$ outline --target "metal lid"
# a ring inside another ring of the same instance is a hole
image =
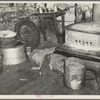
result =
[[[82,23],[76,23],[66,26],[65,29],[74,31],[78,31],[88,33],[100,35],[100,24],[97,24],[93,22],[86,23],[84,22]]]

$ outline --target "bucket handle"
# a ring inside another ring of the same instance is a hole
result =
[[[96,74],[94,70],[92,69],[86,69],[85,74],[85,80],[92,80],[96,79]],[[90,71],[94,73],[95,77],[93,78],[86,78],[86,74],[89,70]]]

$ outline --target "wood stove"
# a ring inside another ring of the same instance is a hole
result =
[[[96,80],[99,87],[100,79],[100,74],[99,76],[100,72],[100,24],[97,24],[93,22],[87,23],[83,22],[85,23],[80,23],[72,24],[68,26],[65,27],[65,42],[57,47],[55,53],[58,53],[68,57],[73,57],[80,58],[80,61],[85,64],[86,68],[86,69],[90,69],[95,71],[96,76]]]
[[[87,23],[84,22],[84,23],[71,24],[71,25],[65,27],[65,43],[56,48],[57,51],[59,47],[59,51],[64,51],[69,53],[70,55],[73,54],[73,56],[77,56],[87,60],[100,61],[100,24],[97,24],[93,22]]]
[[[76,52],[81,51],[79,52],[86,53],[94,55],[97,55],[97,52],[99,55],[100,51],[100,25],[98,24],[96,24],[92,22],[88,23],[79,23],[70,25],[65,27],[65,41],[64,45],[71,48],[71,50],[75,51]]]
[[[97,90],[100,86],[100,9],[99,11],[100,7],[100,4],[93,4],[93,22],[87,22],[89,23],[84,22],[82,23],[78,23],[72,24],[68,26],[65,26],[65,42],[57,47],[55,51],[55,53],[60,53],[58,54],[66,55],[68,57],[73,57],[80,58],[80,63],[84,64],[85,65],[87,70],[89,69],[95,72],[96,79],[97,85]]]

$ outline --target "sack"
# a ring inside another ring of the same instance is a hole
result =
[[[62,72],[60,73],[64,73],[64,59],[67,58],[59,54],[50,54],[50,63],[49,63],[51,70],[56,70]]]

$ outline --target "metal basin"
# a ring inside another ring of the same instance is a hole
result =
[[[20,43],[22,42],[18,43],[13,47],[9,48],[2,48],[1,50],[4,56],[3,59],[3,64],[6,65],[14,65],[19,64],[25,61],[26,61],[26,51],[24,43]]]

